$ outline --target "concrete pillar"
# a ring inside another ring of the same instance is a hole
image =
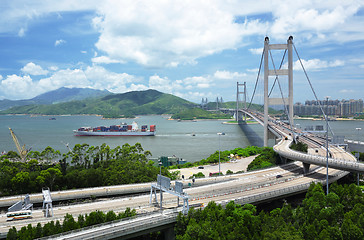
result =
[[[293,113],[293,63],[292,50],[293,38],[294,37],[290,36],[287,41],[288,57],[288,77],[289,93],[288,97],[289,103],[289,118],[290,124],[293,128],[294,125],[293,120],[294,111]]]
[[[307,163],[303,163],[304,170],[304,174],[305,174],[309,173],[310,166],[311,165]]]
[[[174,240],[175,238],[174,226],[173,226],[169,228],[167,228],[167,229],[163,231],[164,237],[164,239],[169,240]]]
[[[269,69],[269,61],[268,63],[269,57],[269,38],[267,37],[265,37],[264,48],[264,142],[263,146],[266,147],[268,146],[268,107],[269,109],[268,89]]]
[[[237,88],[236,103],[236,121],[239,122],[239,82],[237,82]]]
[[[246,86],[246,82],[244,82],[244,107],[246,111],[247,107],[246,98],[247,97]],[[246,124],[247,118],[246,114],[244,111],[244,120]]]

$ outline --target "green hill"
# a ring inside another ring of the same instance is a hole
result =
[[[197,105],[181,98],[154,90],[147,90],[145,91],[136,91],[119,94],[111,94],[103,97],[70,102],[47,105],[32,105],[15,107],[1,112],[3,114],[37,114],[52,115],[75,114],[93,114],[102,115],[105,117],[132,117],[136,115],[153,114],[173,114],[196,106]]]
[[[0,110],[6,110],[16,106],[36,105],[40,105],[42,104],[47,105],[64,102],[79,100],[83,100],[89,98],[101,97],[107,95],[112,94],[106,90],[100,90],[85,88],[69,88],[63,87],[58,89],[44,93],[35,97],[31,99],[17,100],[7,100],[9,99],[0,100]]]

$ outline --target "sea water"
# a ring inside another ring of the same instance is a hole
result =
[[[133,145],[140,142],[144,150],[149,150],[152,154],[153,159],[162,156],[176,156],[191,162],[197,161],[206,158],[216,151],[230,150],[239,147],[243,148],[250,145],[261,145],[262,143],[251,143],[248,139],[258,139],[263,139],[263,127],[258,124],[254,124],[248,125],[250,132],[244,133],[238,125],[230,124],[222,124],[227,120],[209,120],[183,121],[169,120],[169,116],[165,115],[139,116],[135,119],[103,119],[99,116],[54,116],[56,120],[49,120],[53,117],[46,116],[14,115],[0,115],[0,151],[16,151],[15,145],[10,134],[9,127],[12,128],[21,144],[34,151],[42,151],[48,146],[63,153],[68,151],[66,145],[69,145],[72,149],[75,144],[81,144],[86,143],[92,146],[99,146],[104,143],[113,148],[127,143]],[[92,137],[82,137],[74,136],[73,130],[83,127],[92,126],[90,127],[117,125],[124,123],[131,124],[134,120],[140,125],[156,125],[157,132],[155,136]],[[334,121],[329,123],[336,135],[346,136],[344,138],[364,141],[364,121]],[[307,126],[326,125],[324,121],[300,120],[295,120],[296,127],[303,128]],[[225,135],[217,135],[223,131]],[[356,130],[356,128],[361,128],[361,130]]]
[[[133,145],[140,142],[144,150],[149,150],[152,154],[153,159],[162,156],[176,156],[191,162],[197,161],[206,158],[219,149],[221,150],[230,150],[239,147],[246,147],[250,144],[247,138],[238,125],[227,124],[223,124],[224,120],[183,121],[169,120],[169,116],[154,115],[152,116],[139,116],[135,119],[103,119],[99,116],[55,116],[55,120],[49,120],[52,118],[48,116],[9,115],[5,116],[0,116],[0,151],[17,151],[10,134],[9,127],[13,130],[22,144],[34,151],[42,151],[48,146],[63,153],[68,151],[65,145],[69,145],[72,149],[75,144],[81,144],[86,143],[92,146],[99,146],[104,143],[113,148],[127,143]],[[73,131],[81,127],[92,126],[90,127],[117,125],[124,123],[131,124],[134,120],[140,125],[156,125],[156,136],[139,136],[105,137],[100,136],[86,137],[74,136]],[[218,132],[223,132],[226,134],[219,137]],[[260,127],[256,126],[259,132]]]

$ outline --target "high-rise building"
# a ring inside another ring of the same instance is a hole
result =
[[[327,115],[336,116],[351,116],[363,113],[363,99],[355,100],[353,99],[349,100],[342,100],[318,100],[320,101],[312,100],[306,100],[304,105],[298,102],[294,106],[294,114],[299,116],[310,115],[322,115],[323,110]],[[321,104],[321,109],[320,107]]]

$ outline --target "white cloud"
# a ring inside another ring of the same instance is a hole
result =
[[[335,37],[336,33],[339,31],[345,32],[351,35],[354,33],[350,31],[349,32],[350,24],[356,21],[356,14],[361,7],[363,7],[363,2],[353,0],[343,1],[318,1],[309,0],[307,1],[303,1],[295,2],[295,4],[288,4],[287,1],[273,1],[272,12],[274,19],[270,29],[271,35],[280,36],[283,38],[287,38],[287,36],[292,34],[294,35],[299,34],[303,37],[310,38],[327,39],[329,38],[336,41],[341,37],[340,34]]]
[[[71,87],[85,88],[85,87],[97,89],[105,89],[117,93],[130,91],[130,89],[145,89],[148,87],[133,84],[138,82],[142,79],[125,73],[120,74],[111,72],[99,66],[92,66],[85,69],[62,69],[55,72],[49,77],[40,79],[39,81],[34,80],[28,75],[24,76],[10,75],[1,81],[0,86],[1,91],[6,98],[13,99],[24,99],[31,98],[43,93],[63,87]]]
[[[343,93],[354,93],[355,91],[356,90],[348,89],[343,89],[338,92]]]
[[[96,57],[92,58],[92,62],[95,63],[99,63],[103,64],[102,63],[106,64],[113,63],[125,63],[122,61],[120,61],[112,59],[106,56],[98,56],[100,57]]]
[[[33,97],[31,92],[33,92],[29,90],[33,89],[34,85],[30,76],[18,76],[14,74],[8,76],[0,82],[1,90],[6,98],[15,99],[19,99],[19,96],[21,96],[20,100],[21,99],[26,99],[32,97]]]
[[[214,77],[218,79],[234,79],[241,78],[246,76],[246,74],[239,73],[237,72],[221,71],[217,71],[214,73]]]
[[[57,46],[62,45],[66,43],[66,41],[62,39],[58,39],[60,40],[56,40],[54,45]]]
[[[26,31],[23,27],[19,29],[21,30],[18,31],[18,36],[20,37],[24,37],[25,35],[25,31]]]
[[[361,68],[364,68],[364,64],[358,66]]]
[[[313,59],[307,60],[301,59],[303,65],[306,70],[317,70],[334,67],[344,66],[345,64],[345,62],[340,60],[330,61],[330,62],[318,59]],[[294,61],[293,69],[296,70],[302,70],[302,68],[301,64],[298,59],[295,63]],[[287,63],[285,67],[286,69],[287,67]]]
[[[51,66],[50,65],[49,70],[53,71],[57,71],[59,68],[56,66]]]
[[[248,50],[253,54],[258,55],[262,55],[263,49],[264,48],[252,48]]]
[[[33,75],[44,75],[48,74],[48,71],[43,69],[41,66],[37,65],[32,62],[30,62],[26,64],[21,70],[23,73]]]
[[[255,68],[253,69],[247,69],[247,72],[254,73],[258,73],[259,69],[260,68]]]
[[[99,89],[106,89],[112,92],[117,93],[121,93],[129,91],[129,84],[140,82],[141,78],[136,77],[132,75],[125,73],[117,73],[111,72],[100,66],[88,66],[84,72],[85,75],[90,82],[89,84],[92,88]]]
[[[226,49],[234,49],[240,46],[244,31],[250,31],[250,22],[243,24],[234,23],[235,16],[224,7],[222,1],[214,1],[214,4],[202,1],[185,1],[177,3],[166,1],[111,1],[103,2],[99,10],[100,16],[94,18],[93,24],[100,31],[100,36],[96,46],[99,50],[107,53],[110,58],[126,61],[133,61],[146,66],[177,66],[180,64],[193,64],[198,58],[216,53]]]

